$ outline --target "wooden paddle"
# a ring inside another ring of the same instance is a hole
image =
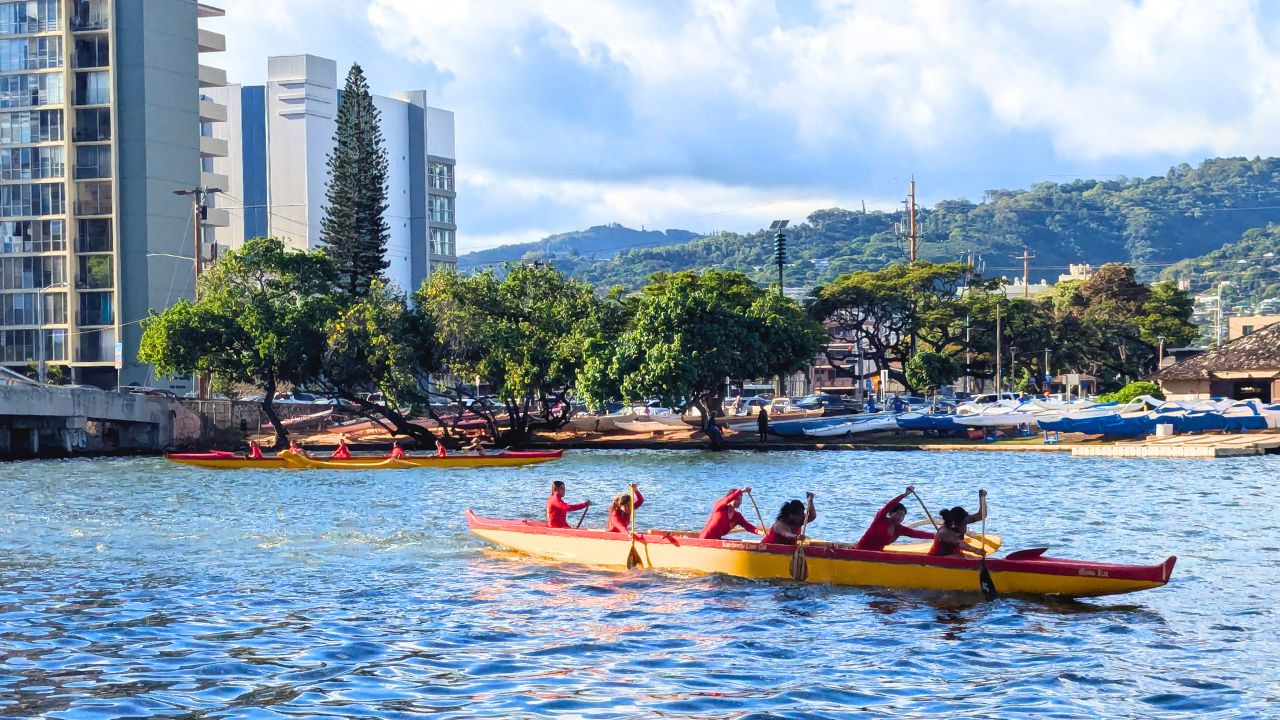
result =
[[[584,508],[582,514],[576,524],[575,529],[580,529],[590,507],[590,505],[588,502],[588,507]]]
[[[917,500],[928,518],[929,522],[932,524],[936,531],[939,527],[938,523],[934,519],[921,497],[912,488],[911,493]]]
[[[761,533],[767,532],[763,518],[759,508],[752,494],[747,488],[746,493],[751,502],[756,513],[760,524],[759,528]]]
[[[984,546],[980,556],[980,565],[979,584],[984,596],[985,600],[992,601],[997,598],[998,594],[992,578],[986,564],[986,559],[987,553]],[[985,525],[986,515],[985,490],[981,490],[979,494],[980,500],[980,511],[982,514],[982,528],[983,536],[985,536]]]
[[[630,504],[629,531],[631,538],[631,544],[626,563],[627,570],[630,570],[642,565],[642,560],[636,548],[635,541],[636,536],[634,530],[636,509],[634,484],[629,488]]]
[[[1050,548],[1044,547],[1032,548],[1016,551],[1009,554],[1004,558],[1008,560],[1027,560],[1040,558]]]
[[[803,582],[807,580],[808,574],[807,561],[804,552],[806,541],[804,538],[807,527],[809,515],[807,504],[804,510],[804,520],[800,532],[800,537],[797,538],[796,549],[790,564],[790,571],[793,580],[797,582]],[[811,498],[807,496],[807,500]]]

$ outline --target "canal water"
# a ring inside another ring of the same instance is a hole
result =
[[[0,464],[0,717],[109,718],[495,717],[916,718],[1082,718],[1276,717],[1280,710],[1279,541],[1276,522],[1278,457],[1208,461],[1092,459],[997,453],[721,453],[587,451],[550,464],[516,469],[357,472],[205,471],[147,459]],[[1145,563],[1180,557],[1169,587],[1085,602],[1001,598],[989,605],[972,596],[753,582],[717,576],[671,577],[648,571],[612,572],[546,564],[490,549],[465,531],[464,508],[495,516],[540,518],[548,483],[567,480],[570,500],[595,500],[586,524],[601,526],[608,498],[637,481],[648,501],[637,511],[640,526],[698,528],[712,500],[733,486],[751,485],[767,517],[785,500],[812,489],[819,498],[815,537],[853,540],[882,502],[912,483],[932,506],[975,503],[980,486],[990,491],[990,529],[1004,536],[1005,550],[1048,545],[1056,556]]]

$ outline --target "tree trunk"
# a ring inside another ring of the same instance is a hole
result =
[[[277,450],[282,450],[288,446],[288,433],[274,408],[274,396],[276,392],[277,384],[274,374],[269,374],[264,389],[264,395],[261,405],[264,412],[275,431],[275,443],[272,449]]]
[[[368,413],[375,413],[381,415],[389,420],[395,428],[397,433],[410,437],[426,448],[434,447],[436,436],[430,430],[411,422],[397,411],[384,405],[377,404],[361,398],[352,393],[339,390],[338,394],[341,398],[353,403],[362,410]]]

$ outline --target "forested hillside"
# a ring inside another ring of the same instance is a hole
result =
[[[1230,283],[1224,290],[1224,302],[1252,302],[1268,298],[1280,298],[1280,226],[1270,224],[1266,227],[1250,229],[1239,240],[1199,257],[1182,261],[1167,268],[1161,274],[1161,278],[1178,281],[1186,280],[1192,292],[1203,292],[1215,288],[1217,284],[1224,281]]]
[[[550,259],[574,265],[612,258],[620,250],[637,247],[654,247],[666,244],[686,242],[699,236],[686,230],[646,231],[627,228],[615,223],[583,230],[550,236],[542,241],[509,245],[473,252],[460,256],[458,260],[459,270],[467,271],[508,262]]]
[[[1183,163],[1160,177],[1039,183],[1026,190],[989,190],[978,204],[967,200],[944,201],[919,213],[923,234],[920,258],[938,261],[958,260],[972,250],[989,275],[1021,275],[1021,263],[1011,259],[1028,247],[1036,255],[1030,276],[1053,280],[1072,263],[1120,261],[1135,264],[1142,278],[1151,279],[1176,262],[1198,257],[1238,241],[1246,231],[1280,221],[1280,158],[1224,158],[1208,160],[1194,168]],[[813,212],[805,221],[788,229],[787,285],[815,285],[857,269],[875,269],[906,258],[906,251],[893,229],[902,214],[829,209]],[[652,272],[713,268],[740,270],[765,283],[774,278],[772,234],[764,230],[745,235],[723,234],[674,244],[627,249],[610,258],[592,257],[581,249],[575,257],[552,250],[556,267],[601,286],[640,287]]]

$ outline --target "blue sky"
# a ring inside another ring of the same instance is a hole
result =
[[[1280,154],[1280,3],[1098,0],[794,0],[221,0],[229,50],[219,60],[235,82],[262,82],[268,55],[308,52],[364,65],[376,93],[426,88],[433,104],[457,113],[460,252],[616,221],[636,227],[747,231],[830,206],[890,208],[899,202],[913,173],[925,204],[957,196],[979,201],[985,188],[1025,187],[1034,181],[1161,174],[1171,165],[1221,155]]]

